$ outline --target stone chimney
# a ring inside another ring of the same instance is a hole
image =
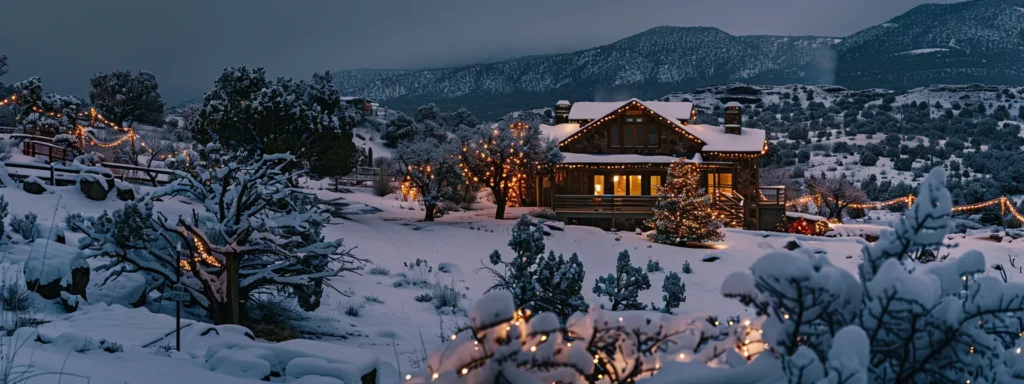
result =
[[[737,102],[730,102],[725,105],[724,126],[725,133],[739,135],[741,134],[742,120],[742,105]]]
[[[554,124],[563,124],[569,122],[569,115],[571,107],[571,103],[566,100],[561,100],[556,103],[554,111],[555,119]]]

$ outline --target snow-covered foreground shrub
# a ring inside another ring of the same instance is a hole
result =
[[[649,376],[667,362],[680,361],[723,364],[731,350],[732,359],[739,359],[735,346],[747,337],[748,347],[759,352],[751,324],[741,325],[738,321],[720,322],[716,319],[700,315],[670,316],[654,312],[611,312],[600,310],[575,313],[562,326],[554,312],[537,313],[515,308],[510,292],[500,291],[482,296],[470,310],[470,326],[451,336],[451,342],[434,351],[429,357],[427,371],[409,375],[406,379],[411,383],[630,383]]]
[[[932,171],[919,188],[917,201],[892,230],[882,231],[880,241],[863,248],[863,260],[858,269],[860,281],[847,271],[833,265],[825,256],[801,249],[768,253],[755,262],[749,272],[736,272],[723,281],[723,293],[755,309],[764,323],[764,340],[771,346],[772,354],[762,354],[758,359],[778,360],[781,364],[759,364],[782,370],[762,373],[761,377],[727,382],[762,382],[763,377],[780,375],[792,383],[999,383],[1024,378],[1024,359],[1020,358],[1021,314],[1024,309],[1024,284],[1005,282],[985,274],[985,258],[979,251],[970,251],[957,258],[924,266],[914,261],[922,252],[938,250],[953,226],[950,217],[952,205],[941,167]],[[685,383],[698,381],[666,377],[665,382]],[[720,370],[718,378],[736,377],[730,370]]]
[[[324,288],[333,288],[327,279],[345,272],[362,269],[363,260],[355,258],[339,239],[328,241],[320,233],[329,216],[319,208],[316,197],[295,191],[289,187],[289,179],[299,174],[289,170],[296,158],[287,154],[267,155],[252,160],[244,155],[224,154],[220,147],[209,147],[204,161],[194,175],[179,171],[174,182],[143,196],[111,214],[73,224],[86,235],[79,244],[87,257],[105,258],[111,261],[100,268],[112,270],[111,278],[117,278],[124,272],[140,272],[152,278],[151,290],[173,284],[179,274],[194,303],[205,310],[216,323],[236,323],[244,316],[238,303],[260,293],[272,292],[294,298],[302,310],[311,311],[319,307]],[[154,211],[155,201],[171,196],[188,197],[202,209],[190,216],[169,218]]]

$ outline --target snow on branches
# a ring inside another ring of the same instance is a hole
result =
[[[32,77],[14,85],[17,103],[21,108],[18,118],[27,130],[35,134],[49,136],[67,133],[76,134],[77,117],[84,110],[81,99],[71,96],[64,96],[53,93],[47,94],[43,92],[43,86],[41,80],[37,77]]]
[[[170,284],[180,278],[197,304],[217,323],[237,322],[239,318],[238,302],[260,292],[286,293],[295,297],[304,310],[314,310],[319,306],[324,287],[331,287],[329,278],[344,272],[361,270],[362,260],[355,258],[341,240],[325,241],[319,231],[330,218],[317,207],[317,198],[289,189],[287,179],[295,175],[283,171],[294,159],[291,155],[277,154],[246,161],[230,156],[214,157],[196,169],[195,176],[179,171],[174,182],[145,195],[115,212],[110,224],[101,224],[105,219],[73,224],[87,235],[80,244],[90,258],[107,258],[111,261],[102,269],[121,268],[111,275],[115,278],[124,272],[142,272],[154,278],[153,289]],[[189,198],[203,208],[189,217],[169,218],[153,211],[154,201],[177,196]]]
[[[723,293],[755,309],[764,323],[764,337],[774,352],[759,359],[779,359],[783,373],[790,383],[912,383],[955,382],[986,383],[1005,382],[1024,378],[1019,359],[1024,308],[1024,284],[1004,282],[996,277],[985,276],[985,259],[980,252],[970,251],[958,257],[927,265],[918,264],[914,259],[921,251],[939,249],[952,226],[950,218],[952,204],[942,168],[936,168],[923,180],[917,201],[891,231],[884,231],[879,241],[862,249],[863,260],[859,267],[860,282],[847,271],[831,264],[824,255],[815,254],[805,248],[768,253],[754,263],[749,272],[736,272],[723,282]]]
[[[491,125],[482,125],[464,131],[462,154],[462,168],[466,178],[489,188],[492,192],[497,206],[495,219],[504,219],[506,205],[516,206],[524,191],[528,179],[536,175],[551,172],[554,166],[564,159],[555,141],[543,136],[538,126],[516,122],[511,124],[498,123]]]
[[[400,173],[418,190],[421,201],[426,210],[424,221],[433,221],[436,212],[444,201],[456,201],[462,196],[460,187],[465,184],[461,170],[459,166],[458,145],[450,140],[439,142],[435,137],[425,136],[417,140],[404,142],[398,147],[397,156],[403,167]]]
[[[735,347],[744,343],[754,349],[760,339],[742,339],[747,335],[756,334],[757,323],[730,321],[728,325],[701,315],[669,316],[653,312],[610,312],[599,310],[575,313],[562,326],[553,312],[535,313],[526,309],[516,309],[510,292],[500,291],[487,294],[477,300],[470,311],[470,325],[452,335],[450,342],[432,352],[425,372],[405,377],[407,383],[466,383],[604,383],[625,384],[649,377],[667,363],[726,364],[727,356],[741,360]]]

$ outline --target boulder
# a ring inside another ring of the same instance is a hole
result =
[[[37,293],[45,299],[50,300],[60,298],[65,289],[73,287],[84,299],[85,289],[88,285],[90,268],[77,248],[44,239],[37,239],[32,245],[29,258],[22,264],[27,288]],[[76,269],[78,273],[71,273]]]
[[[134,187],[130,184],[125,182],[119,181],[115,182],[116,194],[117,198],[122,201],[131,201],[135,200],[136,195]]]
[[[110,189],[108,188],[105,180],[100,176],[83,172],[79,176],[79,186],[82,193],[88,198],[95,201],[105,201]]]
[[[43,181],[33,175],[25,180],[23,186],[23,190],[28,193],[38,195],[49,192],[49,188],[47,186]]]

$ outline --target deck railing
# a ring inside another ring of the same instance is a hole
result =
[[[785,186],[761,186],[759,189],[759,198],[758,205],[786,205]]]
[[[634,213],[643,212],[650,212],[657,202],[658,197],[654,196],[625,196],[603,195],[555,195],[553,201],[553,209],[557,212],[561,211],[578,212]]]

